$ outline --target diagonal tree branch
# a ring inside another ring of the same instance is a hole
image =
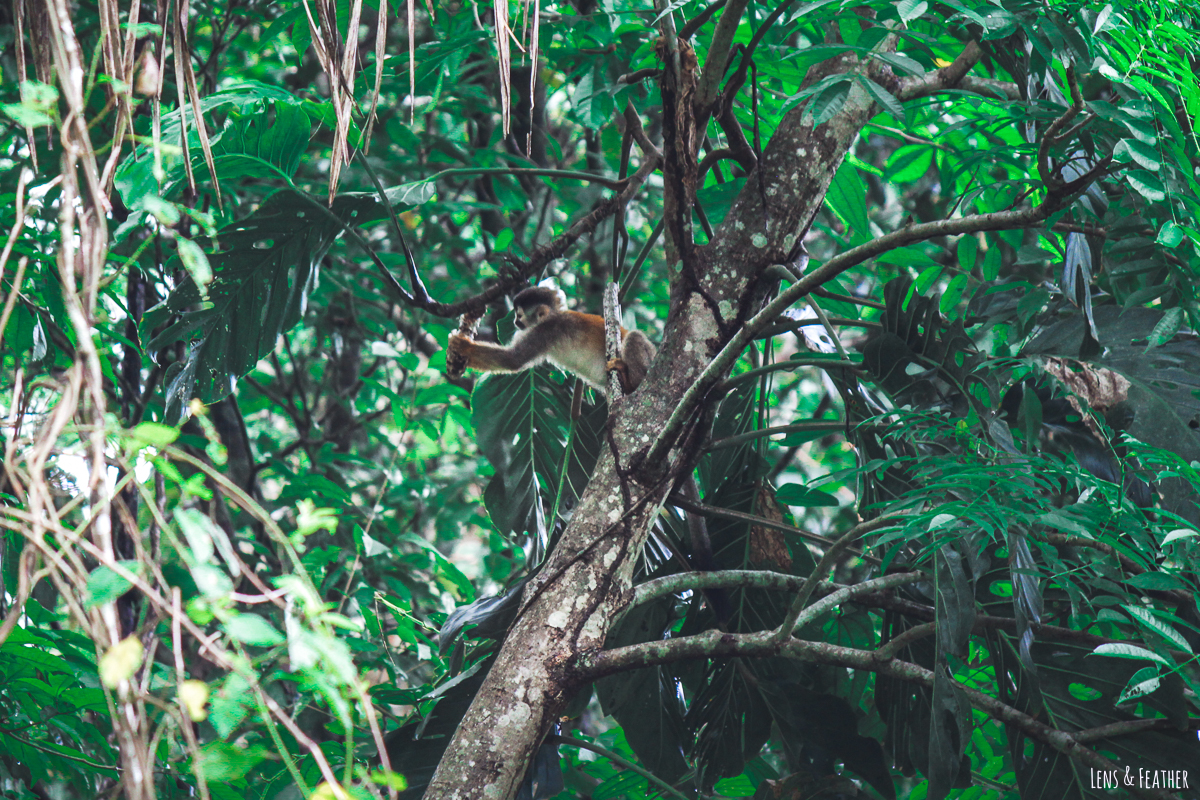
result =
[[[800,661],[867,671],[929,688],[933,687],[934,673],[920,666],[891,657],[886,649],[867,651],[825,643],[797,640],[779,641],[772,631],[738,634],[714,630],[699,635],[634,645],[611,650],[584,654],[576,659],[575,668],[584,679],[592,680],[626,670],[699,658],[738,657],[786,657]],[[1116,763],[1087,747],[1071,733],[1053,727],[965,684],[958,683],[956,688],[963,693],[974,707],[1093,769],[1112,772],[1120,770]],[[1129,786],[1129,791],[1136,796],[1150,800],[1180,800],[1178,796],[1166,790]],[[1094,729],[1088,732],[1089,739],[1098,732]]]

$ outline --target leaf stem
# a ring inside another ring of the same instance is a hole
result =
[[[691,800],[668,783],[643,767],[611,750],[595,743],[560,734],[553,734],[547,737],[546,742],[563,744],[592,751],[614,762],[620,766],[637,774],[658,786],[666,792],[680,800]]]

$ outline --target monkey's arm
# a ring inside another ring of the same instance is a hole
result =
[[[466,336],[456,333],[451,335],[448,343],[447,372],[453,377],[459,377],[467,368],[490,372],[516,372],[530,367],[544,360],[549,343],[544,337],[532,336],[525,332],[519,332],[509,347],[473,340]]]

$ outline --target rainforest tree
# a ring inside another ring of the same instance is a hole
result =
[[[0,490],[0,792],[6,797],[407,798],[689,797],[1079,798],[1199,796],[1200,363],[1197,7],[1183,2],[658,2],[364,2],[18,0],[1,11],[0,294],[4,468]],[[513,293],[550,278],[582,309],[650,334],[659,353],[638,391],[600,393],[547,366],[514,374],[447,378],[444,343],[455,329],[507,341]]]

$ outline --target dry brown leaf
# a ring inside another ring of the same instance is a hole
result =
[[[540,19],[540,0],[533,0],[533,23],[529,49],[531,67],[530,71],[529,100],[530,113],[529,128],[526,145],[526,154],[532,157],[532,138],[534,127],[534,116],[536,105],[536,87],[539,71]]]
[[[1044,370],[1064,385],[1071,394],[1067,399],[1071,406],[1080,416],[1090,431],[1099,438],[1104,438],[1087,410],[1081,405],[1080,399],[1091,409],[1102,412],[1127,400],[1130,383],[1124,376],[1111,370],[1086,363],[1055,357],[1046,357],[1042,364]]]
[[[750,542],[749,560],[752,564],[765,566],[776,571],[786,572],[791,569],[792,561],[790,551],[783,533],[776,529],[758,525],[752,525],[749,532]],[[757,515],[774,522],[782,523],[783,519],[782,509],[769,488],[764,487],[759,490],[756,503]]]
[[[24,20],[24,0],[14,0],[13,6],[15,33],[15,48],[17,67],[17,80],[22,83],[26,78],[26,68],[25,61],[23,24]],[[32,127],[26,125],[24,129],[28,138],[33,170],[38,172],[37,148],[34,141],[34,133]]]
[[[1093,409],[1104,411],[1127,400],[1130,383],[1124,376],[1111,370],[1093,365],[1061,358],[1047,357],[1042,364],[1045,371],[1057,379],[1077,397],[1083,400]]]
[[[509,23],[508,6],[508,0],[494,0],[494,11],[502,112],[502,121],[503,133],[506,138],[510,134],[511,92],[511,56],[510,41],[511,31]]]
[[[415,0],[407,0],[407,22],[409,65],[409,94],[410,124],[415,121]]]
[[[364,128],[362,144],[364,154],[368,152],[371,139],[371,134],[375,121],[382,81],[384,60],[386,55],[387,17],[387,0],[379,0],[377,12],[377,24],[375,40],[375,78],[371,101],[371,107]]]

